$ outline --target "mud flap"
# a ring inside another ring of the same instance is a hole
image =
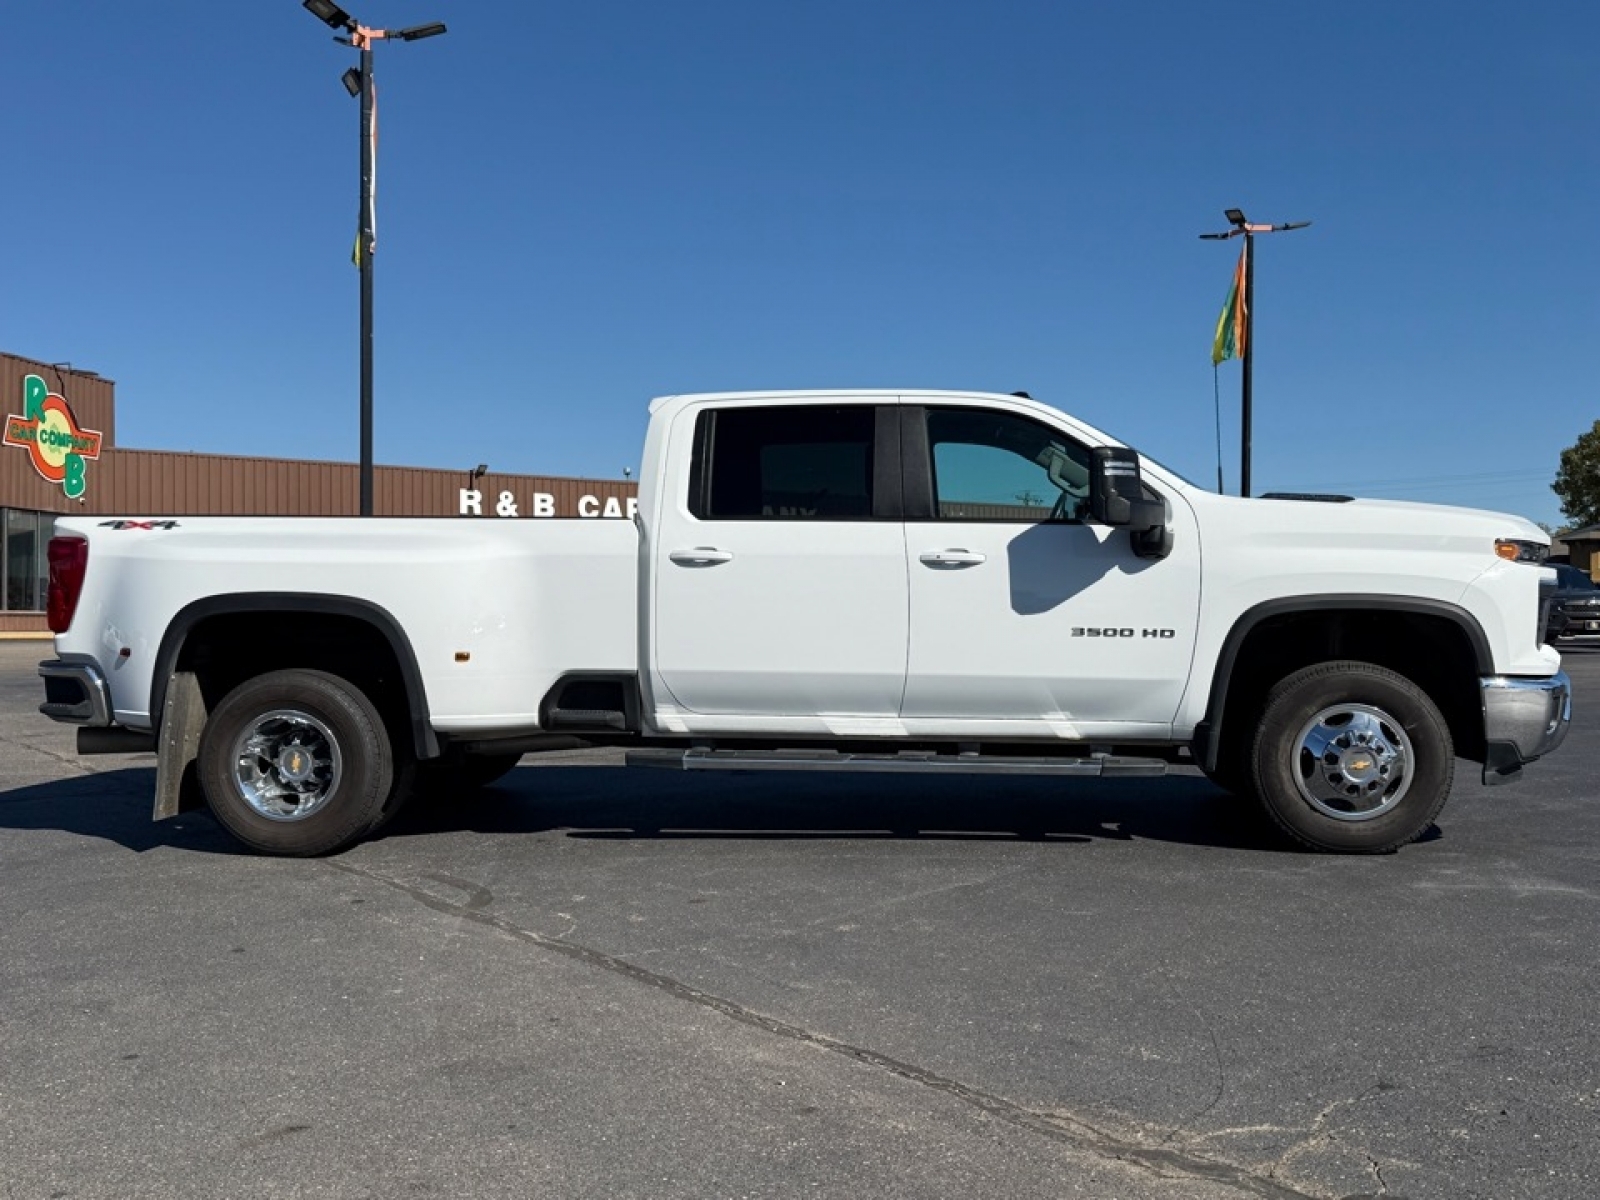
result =
[[[165,819],[204,805],[196,781],[190,768],[197,757],[201,733],[206,722],[207,712],[197,678],[193,672],[175,672],[171,675],[166,692],[157,750],[158,758],[153,820]]]

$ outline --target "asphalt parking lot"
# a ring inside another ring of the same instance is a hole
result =
[[[75,758],[71,731],[35,715],[44,642],[0,646],[0,1195],[22,1197],[1256,1197],[1556,1198],[1600,1196],[1600,804],[1600,647],[1569,650],[1578,714],[1568,744],[1514,787],[1485,789],[1465,765],[1433,836],[1390,857],[1330,858],[1285,849],[1197,774],[1067,786],[1058,781],[693,775],[627,770],[602,754],[529,758],[501,787],[404,815],[377,839],[325,861],[268,860],[243,853],[203,814],[151,824],[151,757]]]

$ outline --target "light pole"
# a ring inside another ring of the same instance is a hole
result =
[[[487,464],[481,463],[468,472],[468,481],[467,490],[470,491],[474,490],[476,481],[486,475],[488,468]]]
[[[1253,298],[1254,236],[1258,234],[1299,229],[1311,225],[1311,221],[1293,222],[1274,225],[1249,223],[1240,209],[1230,207],[1224,214],[1233,227],[1225,232],[1200,234],[1201,239],[1226,240],[1242,235],[1245,239],[1242,257],[1243,274],[1242,305],[1242,344],[1239,348],[1242,366],[1241,403],[1241,496],[1247,497],[1251,494],[1252,410]]]
[[[360,51],[359,68],[347,69],[340,78],[349,94],[360,97],[360,212],[354,257],[360,271],[360,516],[371,516],[373,509],[373,259],[375,247],[374,187],[375,183],[375,95],[373,73],[373,43],[382,40],[414,41],[446,33],[443,22],[390,31],[362,26],[332,0],[303,0],[303,6],[331,28],[347,31],[349,37],[335,36],[335,40]]]

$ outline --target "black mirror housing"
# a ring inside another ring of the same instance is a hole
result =
[[[1146,499],[1137,452],[1127,447],[1099,447],[1092,450],[1090,466],[1089,506],[1091,522],[1098,524],[1129,528],[1133,551],[1138,557],[1160,559],[1170,553],[1172,542],[1171,530],[1167,527],[1165,506],[1161,501]]]
[[[1089,503],[1091,520],[1095,523],[1115,527],[1130,527],[1136,524],[1136,510],[1146,507],[1138,457],[1134,450],[1124,447],[1099,447],[1092,450],[1090,462]]]

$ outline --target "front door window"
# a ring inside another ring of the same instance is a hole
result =
[[[978,409],[934,408],[927,412],[927,429],[933,465],[936,516],[941,520],[1031,523],[1043,521],[1080,522],[1088,495],[1088,450],[1038,422],[1013,414]]]

